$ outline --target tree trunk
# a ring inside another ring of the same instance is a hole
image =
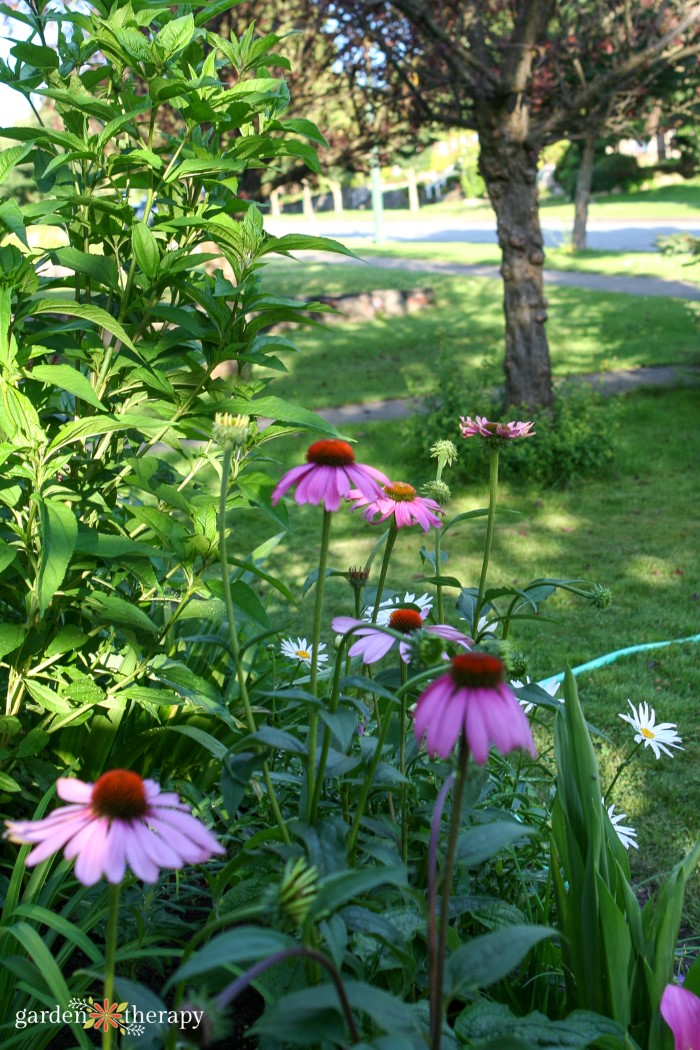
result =
[[[574,251],[585,250],[587,241],[587,227],[588,209],[593,179],[596,135],[590,134],[584,140],[581,161],[577,175],[575,194],[575,215],[572,239],[572,246]]]
[[[281,207],[280,202],[281,192],[281,188],[275,188],[270,193],[270,212],[271,216],[276,217],[281,214]]]
[[[505,405],[548,406],[552,401],[551,364],[545,328],[547,303],[544,295],[543,272],[544,254],[536,183],[537,152],[527,140],[527,110],[504,103],[479,106],[480,170],[497,217],[498,240],[502,253],[501,273],[504,283],[505,340]]]
[[[408,188],[409,210],[412,212],[419,212],[420,206],[419,197],[415,170],[409,167],[407,170]]]

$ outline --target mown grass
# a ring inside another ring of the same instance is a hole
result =
[[[296,331],[294,339],[301,352],[285,358],[290,374],[277,379],[275,389],[278,394],[310,408],[429,393],[434,385],[434,365],[438,359],[454,368],[455,375],[466,383],[473,383],[475,370],[502,354],[503,330],[502,292],[498,281],[481,278],[451,277],[429,273],[382,271],[370,266],[300,262],[271,264],[266,271],[267,288],[281,295],[303,298],[389,288],[432,287],[436,298],[434,306],[407,317],[377,319],[371,322],[339,324]],[[548,331],[554,375],[562,376],[650,365],[689,363],[697,360],[700,303],[671,299],[599,293],[570,288],[548,288]]]
[[[547,270],[606,274],[630,277],[651,277],[669,281],[682,281],[692,284],[700,284],[700,258],[687,255],[667,256],[657,252],[620,252],[589,249],[575,253],[567,249],[547,248],[545,258],[545,282]],[[384,256],[471,265],[500,265],[501,253],[497,245],[465,242],[393,242],[379,248],[367,241],[360,246],[353,240],[353,249],[358,255],[371,261],[374,256]]]
[[[534,681],[628,645],[686,637],[697,632],[700,607],[700,524],[697,513],[697,463],[700,459],[697,389],[673,391],[638,391],[623,399],[616,440],[617,458],[607,474],[566,491],[542,491],[532,486],[501,485],[500,503],[522,515],[515,519],[503,517],[496,532],[489,576],[491,585],[522,585],[539,576],[586,578],[612,587],[614,606],[602,611],[564,592],[544,605],[543,614],[556,620],[522,622],[512,636],[526,654]],[[580,691],[587,718],[608,735],[599,741],[603,781],[606,785],[633,743],[633,732],[617,715],[628,710],[627,701],[652,703],[659,721],[677,722],[686,750],[656,761],[650,751],[643,751],[617,784],[613,799],[639,833],[640,849],[630,857],[636,880],[650,880],[673,865],[700,832],[700,813],[691,802],[700,792],[700,673],[697,647],[689,644],[643,653],[580,677]],[[299,594],[307,576],[315,568],[321,516],[318,508],[290,506],[291,531],[271,557],[269,566]],[[432,475],[432,460],[409,468],[396,423],[373,423],[346,429],[357,441],[357,459],[377,465],[391,476],[418,484]],[[343,510],[334,517],[330,564],[341,571],[364,562],[380,532]],[[463,524],[446,536],[447,572],[469,587],[479,582],[484,523]],[[417,550],[427,540],[420,531],[404,529],[397,544],[387,582],[393,592],[429,590]],[[278,601],[273,590],[264,587],[273,620],[286,635],[311,635],[313,590],[296,609]],[[327,586],[324,640],[332,646],[331,617],[338,613],[352,613],[353,597],[345,580],[330,577]],[[246,553],[277,528],[257,512],[240,516],[235,541],[239,553]],[[263,467],[275,476],[302,460],[309,437],[299,436],[267,446],[279,459]],[[479,482],[456,494],[450,514],[486,505],[486,487]],[[700,922],[700,877],[693,878],[685,919],[691,928]],[[456,624],[453,590],[446,603],[448,621]],[[549,742],[549,729],[543,730],[542,744]]]

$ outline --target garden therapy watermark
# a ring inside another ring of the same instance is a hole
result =
[[[127,1002],[111,1002],[107,999],[99,1001],[89,997],[85,999],[72,998],[65,1008],[57,1005],[49,1009],[35,1010],[23,1009],[16,1012],[14,1025],[19,1031],[31,1026],[47,1024],[80,1024],[85,1030],[105,1031],[113,1029],[124,1035],[142,1036],[149,1024],[169,1024],[190,1032],[198,1030],[205,1011],[192,1009],[176,1010],[141,1010]]]

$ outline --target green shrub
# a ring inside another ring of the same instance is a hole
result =
[[[606,397],[589,384],[572,381],[558,385],[551,410],[540,410],[534,413],[536,438],[514,441],[500,460],[501,477],[516,481],[533,481],[544,487],[565,487],[608,468],[614,457],[614,434],[619,413],[617,402]],[[477,440],[461,440],[459,422],[461,416],[485,416],[490,420],[534,418],[532,412],[525,407],[511,407],[504,414],[498,392],[486,378],[493,379],[490,369],[466,395],[463,377],[455,377],[454,370],[443,366],[438,371],[438,389],[427,401],[427,413],[418,429],[410,419],[404,426],[404,440],[416,465],[425,463],[430,446],[440,438],[459,439],[460,458],[452,469],[460,480],[486,479],[488,471],[487,458],[481,454]]]

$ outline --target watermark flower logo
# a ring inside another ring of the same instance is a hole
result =
[[[93,1003],[92,1010],[88,1015],[88,1021],[82,1026],[86,1029],[93,1027],[98,1031],[102,1029],[105,1033],[109,1027],[120,1030],[124,1030],[123,1020],[124,1012],[128,1007],[128,1003],[111,1003],[105,998],[102,1003]]]

